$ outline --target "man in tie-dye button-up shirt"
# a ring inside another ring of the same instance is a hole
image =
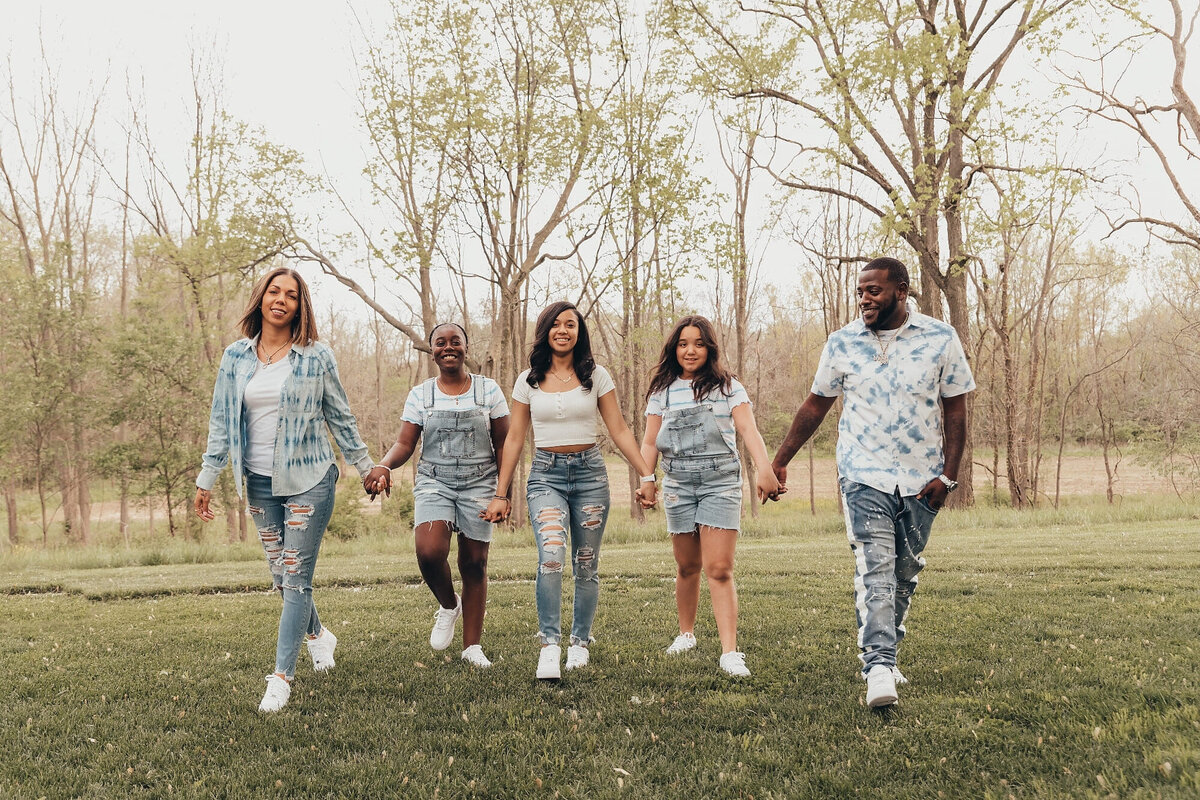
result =
[[[917,312],[908,300],[909,276],[901,261],[880,257],[868,263],[859,274],[858,293],[861,317],[829,336],[810,390],[772,464],[781,485],[786,485],[786,465],[816,430],[837,398],[843,398],[837,445],[837,462],[849,541],[856,558],[855,594],[859,644],[869,707],[883,707],[897,702],[896,684],[907,682],[896,666],[898,646],[905,634],[905,622],[934,517],[956,485],[966,432],[966,395],[976,387],[960,341],[950,325]]]

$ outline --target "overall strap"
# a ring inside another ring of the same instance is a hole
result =
[[[472,382],[474,397],[474,402],[477,407],[482,408],[485,406],[485,395],[484,378],[480,375],[470,374]]]
[[[436,378],[431,378],[422,383],[423,406],[427,410],[432,409],[434,404],[434,391]]]

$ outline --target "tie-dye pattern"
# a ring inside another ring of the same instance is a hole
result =
[[[831,335],[825,346],[810,391],[824,397],[843,396],[844,406],[839,422],[837,460],[839,476],[889,494],[899,489],[901,496],[915,495],[944,469],[941,398],[960,395],[975,390],[974,379],[957,335],[952,326],[917,312],[910,306],[910,316],[888,349],[886,365],[875,360],[881,349],[874,335],[859,318]]]
[[[342,387],[332,351],[323,343],[315,342],[305,346],[295,345],[288,355],[293,372],[284,384],[280,399],[279,425],[276,441],[272,474],[272,494],[282,496],[298,494],[313,488],[336,462],[326,428],[331,432],[347,462],[353,465],[364,476],[373,466]],[[239,496],[243,496],[243,452],[247,438],[243,408],[244,390],[256,368],[256,339],[242,339],[228,346],[223,355],[214,389],[207,445],[202,468],[196,482],[199,488],[211,489],[224,466],[231,461]]]

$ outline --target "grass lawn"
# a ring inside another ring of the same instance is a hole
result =
[[[910,680],[895,711],[866,710],[853,640],[849,548],[829,523],[746,538],[739,544],[740,644],[754,677],[736,682],[718,671],[716,634],[704,595],[695,651],[672,659],[661,653],[674,634],[673,565],[667,541],[610,543],[603,553],[601,602],[591,667],[552,686],[534,681],[536,654],[531,547],[494,547],[485,647],[496,666],[482,673],[459,663],[457,641],[447,655],[430,652],[427,641],[434,606],[407,547],[331,546],[318,567],[318,607],[340,640],[335,671],[316,677],[303,651],[290,705],[270,717],[255,711],[273,658],[279,599],[264,590],[265,565],[245,560],[51,571],[1,570],[0,797],[639,797],[1178,797],[1200,797],[1200,531],[1194,518],[1119,521],[1015,514],[981,525],[979,515],[947,513],[936,524],[900,661]]]

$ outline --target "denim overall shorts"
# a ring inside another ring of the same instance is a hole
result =
[[[491,438],[491,420],[485,403],[483,377],[471,375],[472,385],[469,400],[464,396],[467,407],[453,410],[433,410],[436,377],[422,383],[422,401],[426,411],[421,453],[414,490],[414,522],[415,526],[434,521],[446,521],[451,529],[475,541],[491,542],[494,525],[478,516],[486,508],[496,490],[497,466]]]
[[[705,404],[674,410],[670,408],[670,394],[668,390],[665,400],[662,425],[656,438],[656,446],[663,456],[664,481],[662,495],[669,534],[694,533],[700,525],[736,531],[740,529],[742,490],[741,466],[737,455],[730,447],[722,434],[711,404]]]

